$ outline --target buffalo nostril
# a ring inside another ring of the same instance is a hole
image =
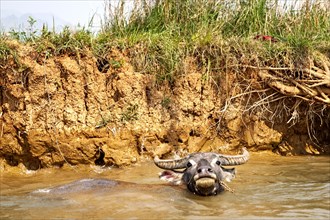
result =
[[[206,172],[206,171],[210,173],[213,173],[213,169],[211,168],[209,168],[205,169],[207,168],[202,169],[204,168],[199,168],[198,170],[197,168],[197,173],[202,173],[203,171]]]

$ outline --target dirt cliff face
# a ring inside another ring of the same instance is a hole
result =
[[[135,71],[128,56],[114,48],[110,53],[108,67],[104,69],[100,62],[88,51],[82,56],[63,55],[46,59],[36,59],[34,50],[29,46],[11,42],[10,47],[16,51],[20,64],[16,64],[13,57],[1,65],[0,93],[0,158],[10,165],[24,164],[28,169],[38,169],[44,167],[61,166],[66,163],[72,164],[127,165],[138,161],[146,157],[161,156],[174,153],[181,155],[191,152],[202,151],[228,152],[246,146],[251,150],[276,150],[283,154],[319,153],[326,152],[316,148],[308,139],[307,129],[298,133],[285,127],[273,126],[256,114],[245,114],[240,103],[230,102],[226,98],[228,93],[237,94],[236,88],[232,87],[234,79],[220,73],[217,84],[205,77],[198,68],[193,58],[187,60],[182,67],[183,74],[172,83],[158,83],[153,73],[145,74]]]

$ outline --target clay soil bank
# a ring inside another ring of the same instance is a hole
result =
[[[41,60],[36,58],[34,49],[28,46],[12,42],[11,47],[16,50],[20,61],[20,67],[12,59],[1,65],[0,94],[0,149],[1,169],[19,165],[33,170],[46,167],[64,166],[64,164],[128,165],[156,155],[170,158],[174,153],[181,156],[198,151],[211,151],[237,154],[242,147],[246,147],[251,151],[268,151],[283,155],[330,154],[329,118],[319,115],[315,122],[320,126],[313,126],[313,131],[309,130],[311,124],[300,114],[300,118],[294,117],[294,107],[286,114],[277,111],[279,105],[300,103],[300,109],[305,105],[293,98],[281,103],[266,103],[250,109],[246,107],[247,99],[258,101],[258,93],[252,93],[248,96],[244,96],[238,79],[235,74],[224,72],[213,73],[213,77],[206,77],[204,70],[198,67],[198,63],[194,57],[187,58],[182,65],[182,74],[171,82],[159,82],[155,73],[141,73],[135,69],[128,52],[113,49],[108,56],[109,60],[116,60],[120,65],[111,66],[105,70],[100,67],[100,61],[88,52],[80,56],[68,54]],[[258,82],[258,74],[250,69],[241,74],[250,75],[256,89],[273,92]],[[329,113],[329,106],[325,105],[325,111]]]

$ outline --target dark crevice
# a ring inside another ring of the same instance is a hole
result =
[[[3,105],[4,103],[4,99],[3,95],[4,91],[4,87],[2,86],[0,86],[0,105]]]
[[[147,150],[143,144],[140,144],[140,147],[137,147],[138,154],[141,156],[142,155],[146,152],[147,152]]]
[[[192,130],[189,132],[189,136],[194,136],[195,131],[193,130]]]
[[[96,62],[98,70],[102,73],[107,73],[108,69],[109,71],[110,65],[110,64],[108,60],[103,58],[99,58],[98,60],[97,58],[97,64]]]
[[[105,161],[104,160],[105,154],[103,150],[102,149],[98,149],[97,154],[96,152],[96,156],[99,157],[94,161],[95,163],[95,165],[102,166],[106,165],[105,164]]]
[[[17,166],[19,163],[17,159],[16,159],[14,155],[5,155],[5,159],[8,165],[9,164],[11,166]]]
[[[84,90],[84,103],[86,111],[89,112],[88,103],[88,86],[86,82],[85,83],[84,88],[83,92]]]
[[[18,127],[14,126],[14,127],[16,131],[16,139],[19,144],[22,148],[24,152],[23,155],[25,156],[20,158],[20,159],[26,168],[30,170],[37,170],[41,168],[41,164],[40,160],[36,157],[33,157],[31,152],[30,150],[30,146],[28,142],[28,136],[26,132],[21,132],[21,131]]]
[[[115,90],[113,97],[113,100],[116,102],[118,102],[122,96],[118,90]]]
[[[60,75],[61,79],[64,79],[66,83],[67,81],[68,83],[68,77],[69,75],[67,71],[60,62],[56,61],[54,61],[56,65],[59,69],[60,71]]]
[[[23,86],[28,92],[29,88],[29,76],[30,70],[29,68],[25,70],[24,70],[21,75],[22,79],[21,80]]]
[[[146,93],[146,97],[148,106],[152,105],[151,104],[151,95],[152,97],[151,92],[151,88],[148,86],[146,86],[145,93]]]

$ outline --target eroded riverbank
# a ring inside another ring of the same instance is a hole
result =
[[[119,63],[115,66],[108,66],[106,70],[98,68],[100,60],[87,50],[79,57],[68,54],[49,57],[41,62],[35,59],[35,48],[28,44],[23,44],[9,39],[5,44],[14,54],[7,57],[1,68],[0,89],[0,159],[10,166],[22,165],[31,170],[50,167],[60,167],[66,164],[114,165],[123,166],[135,163],[146,157],[151,158],[156,155],[166,157],[175,154],[182,156],[192,152],[205,151],[213,151],[223,153],[233,153],[245,146],[251,151],[269,150],[283,155],[329,154],[329,109],[328,104],[303,102],[281,94],[269,88],[258,76],[261,70],[255,69],[246,69],[239,74],[228,69],[210,72],[205,76],[205,70],[200,65],[199,56],[188,56],[183,59],[177,77],[172,81],[159,81],[157,74],[142,71],[137,62],[135,47],[125,49],[111,48],[104,59]],[[263,42],[252,42],[255,46],[263,47]]]

